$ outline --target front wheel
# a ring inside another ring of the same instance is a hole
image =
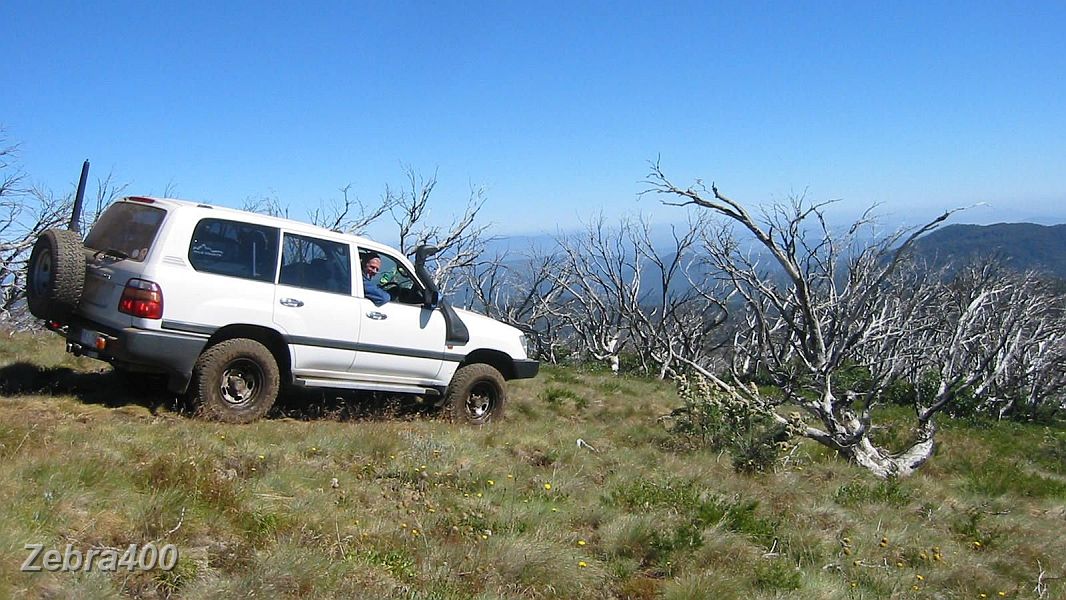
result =
[[[445,394],[445,406],[450,407],[452,417],[456,420],[472,424],[479,425],[502,419],[507,398],[504,378],[499,371],[490,365],[479,363],[464,366],[457,370]]]
[[[199,358],[194,368],[191,388],[194,395],[194,401],[206,417],[230,423],[246,423],[259,419],[267,413],[276,401],[280,386],[280,374],[276,360],[269,350],[258,341],[238,338],[221,342],[205,351]]]

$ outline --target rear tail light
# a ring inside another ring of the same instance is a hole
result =
[[[119,311],[136,317],[151,319],[161,319],[163,310],[163,296],[161,288],[155,282],[134,278],[128,281],[123,291],[118,307]]]

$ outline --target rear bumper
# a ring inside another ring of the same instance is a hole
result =
[[[526,379],[535,377],[539,371],[539,361],[531,360],[513,360],[514,370],[514,379]]]
[[[181,393],[185,391],[191,378],[193,367],[208,340],[206,336],[201,337],[195,335],[139,329],[131,327],[118,330],[83,321],[70,325],[66,334],[68,351],[77,355],[86,356],[113,363],[121,367],[144,371],[167,373],[171,391]]]

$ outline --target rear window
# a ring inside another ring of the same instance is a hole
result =
[[[198,271],[273,283],[277,259],[279,232],[277,228],[221,219],[203,219],[197,225],[193,234],[188,255],[191,265]]]
[[[126,202],[119,202],[106,209],[90,232],[85,241],[85,246],[96,251],[105,251],[115,255],[123,255],[130,260],[143,262],[147,256],[165,215],[165,210],[156,207]]]

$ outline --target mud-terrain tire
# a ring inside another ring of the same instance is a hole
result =
[[[49,229],[40,235],[33,247],[27,269],[26,294],[28,308],[35,317],[51,321],[65,322],[73,314],[82,296],[85,278],[85,261],[82,242],[78,234],[69,230]]]
[[[488,364],[478,363],[461,367],[454,375],[445,393],[444,406],[449,409],[453,420],[475,425],[481,425],[502,420],[507,400],[505,379],[498,370]]]
[[[203,416],[210,419],[231,423],[249,423],[266,415],[276,401],[280,387],[280,374],[276,360],[269,350],[259,342],[251,339],[238,338],[223,341],[209,348],[200,355],[194,367],[190,389],[193,401]]]

